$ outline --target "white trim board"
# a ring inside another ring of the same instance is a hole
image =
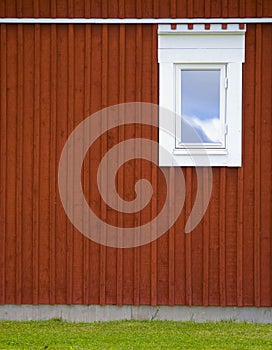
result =
[[[0,18],[0,24],[221,24],[225,23],[230,24],[257,24],[272,23],[272,17],[263,17],[261,18]]]

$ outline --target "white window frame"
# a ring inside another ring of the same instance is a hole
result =
[[[221,25],[213,24],[208,31],[203,25],[194,25],[194,29],[188,29],[188,25],[177,25],[177,29],[171,29],[171,25],[159,25],[158,32],[159,88],[160,119],[159,124],[159,143],[167,152],[159,152],[159,166],[233,166],[237,167],[242,166],[242,65],[244,61],[245,41],[245,29],[239,29],[239,25],[232,24],[223,30]],[[180,69],[221,69],[220,96],[220,116],[222,139],[222,144],[181,144],[180,136],[181,118],[181,90]],[[163,109],[171,110],[173,118],[169,113],[164,113]]]

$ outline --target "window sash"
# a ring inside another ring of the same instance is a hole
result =
[[[174,74],[175,90],[175,113],[176,117],[175,128],[175,148],[178,149],[221,149],[226,149],[226,133],[227,129],[226,124],[226,91],[227,87],[226,83],[227,75],[227,69],[226,64],[175,64]],[[182,129],[181,109],[182,111],[181,90],[182,85],[181,76],[181,72],[188,70],[204,71],[211,70],[220,70],[220,85],[219,118],[220,129],[219,132],[219,142],[199,142],[201,143],[193,142],[182,142],[181,138],[182,132],[181,127]]]

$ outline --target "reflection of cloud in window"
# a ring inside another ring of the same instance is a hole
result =
[[[197,132],[202,142],[219,142],[220,120],[220,70],[182,70],[181,75],[181,110],[184,120],[192,126]],[[182,142],[199,142],[199,139],[194,141],[194,136],[187,130],[185,125],[182,126]]]
[[[182,100],[182,113],[188,115],[196,115],[202,118],[210,118],[219,115],[219,111],[220,81],[220,70],[183,70],[181,74],[182,74],[181,84],[182,84],[181,96]]]
[[[220,133],[220,120],[217,118],[210,118],[206,120],[203,120],[195,116],[190,116],[182,115],[182,133],[181,138],[182,142],[195,143],[203,142],[212,143],[221,142],[219,137]],[[190,126],[186,126],[187,123]]]

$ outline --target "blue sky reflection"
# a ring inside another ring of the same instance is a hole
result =
[[[190,143],[199,142],[200,137],[201,142],[213,143],[220,142],[220,70],[181,70],[181,114],[184,121],[190,124],[191,127],[198,133],[199,138],[196,140],[192,132],[188,132],[188,126],[186,129],[186,123],[182,123],[181,132],[181,140],[185,143]]]

